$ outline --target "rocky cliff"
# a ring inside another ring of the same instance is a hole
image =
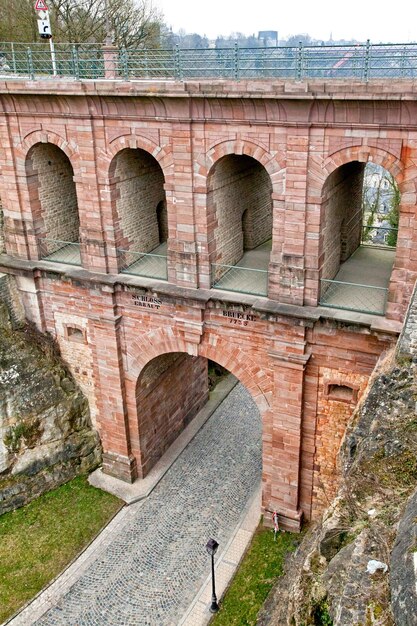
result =
[[[417,421],[416,409],[417,389],[417,299],[415,294],[396,352],[384,356],[375,372],[366,395],[349,425],[340,453],[341,481],[338,495],[319,523],[309,530],[259,617],[258,624],[264,626],[359,626],[384,625],[409,626],[417,624],[417,603],[414,554],[417,549]]]
[[[59,355],[53,342],[30,326],[14,321],[8,298],[0,298],[0,514],[22,505],[45,491],[65,482],[81,472],[87,472],[100,462],[100,449],[98,435],[91,428],[88,404]]]

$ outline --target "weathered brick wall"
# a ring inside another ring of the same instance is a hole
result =
[[[337,464],[340,446],[349,420],[358,401],[364,392],[369,377],[357,372],[350,372],[324,367],[319,369],[319,377],[318,381],[319,389],[316,429],[316,449],[314,461],[314,494],[312,512],[312,516],[316,517],[327,507],[336,494],[340,478],[340,470]]]
[[[323,194],[324,227],[322,231],[323,243],[323,261],[321,273],[321,277],[332,279],[337,274],[341,262],[347,260],[360,244],[362,219],[362,194],[364,170],[364,163],[352,162],[339,168],[328,178],[324,187]]]
[[[42,143],[34,146],[29,154],[27,164],[27,177],[30,191],[34,204],[39,203],[40,217],[37,224],[37,233],[50,239],[72,242],[79,242],[79,219],[76,189],[73,179],[74,174],[70,161],[63,151],[49,143]]]
[[[245,250],[250,250],[270,239],[272,235],[272,202],[271,198],[272,186],[269,176],[264,167],[250,157],[233,155],[223,158],[215,167],[210,179],[209,190],[207,201],[208,207],[214,209],[216,217],[216,223],[214,234],[216,245],[216,261],[223,264],[233,265],[241,258]]]
[[[137,408],[139,423],[141,457],[138,461],[139,474],[144,477],[205,403],[208,398],[208,381],[207,360],[201,357],[194,357],[176,353],[160,356],[149,363],[146,367],[138,382],[137,389]]]
[[[114,191],[121,238],[117,245],[124,249],[130,249],[140,252],[149,252],[158,246],[160,242],[160,236],[157,211],[159,203],[165,201],[164,178],[161,168],[155,159],[144,151],[137,149],[125,149],[116,155],[114,173]],[[161,219],[162,229],[168,223],[162,211]]]
[[[0,273],[0,301],[5,304],[13,326],[18,327],[24,324],[25,320],[25,312],[20,297],[14,276],[6,274]]]
[[[4,219],[2,203],[1,202],[1,197],[0,199],[0,254],[1,254],[6,251],[5,250],[4,229]]]
[[[88,320],[73,313],[61,313],[57,311],[55,314],[55,333],[60,349],[61,355],[65,362],[70,364],[74,378],[88,400],[93,427],[97,428],[97,405],[94,390],[94,373],[91,340],[91,338],[88,328]]]

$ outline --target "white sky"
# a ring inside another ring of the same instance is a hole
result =
[[[273,0],[152,0],[153,6],[162,9],[166,23],[176,32],[181,28],[190,33],[195,32],[213,38],[220,34],[228,35],[232,32],[241,32],[247,35],[256,34],[260,30],[278,30],[279,39],[301,33],[307,33],[315,39],[329,39],[331,33],[334,39],[355,39],[361,41],[370,38],[373,43],[384,42],[404,43],[410,41],[417,41],[417,0],[346,0],[285,0],[285,2]]]

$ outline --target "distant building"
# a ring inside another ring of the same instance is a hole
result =
[[[278,46],[278,31],[266,30],[268,31],[259,31],[258,34],[258,40],[262,40],[264,48],[265,47],[271,47]]]

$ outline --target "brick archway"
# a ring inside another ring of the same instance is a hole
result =
[[[146,335],[131,346],[127,356],[127,370],[125,376],[126,402],[128,414],[128,424],[131,452],[135,459],[139,477],[144,478],[153,466],[182,431],[187,423],[201,410],[208,400],[208,383],[207,366],[208,360],[214,361],[232,373],[246,388],[259,412],[263,426],[266,429],[266,419],[270,406],[272,382],[264,371],[241,349],[221,340],[214,347],[204,341],[199,345],[186,343],[180,337],[172,335],[169,331],[160,330]]]
[[[107,145],[106,150],[101,152],[98,161],[98,169],[101,174],[100,179],[101,182],[107,182],[110,176],[110,169],[115,156],[124,149],[140,149],[150,154],[159,164],[162,170],[165,180],[166,185],[172,183],[173,175],[173,156],[169,149],[165,146],[160,146],[144,136],[132,135],[121,135],[115,138]]]
[[[258,143],[245,139],[229,140],[220,142],[213,144],[208,148],[206,153],[202,153],[197,157],[195,167],[195,185],[197,189],[208,193],[207,183],[210,171],[216,163],[222,158],[229,155],[243,155],[250,156],[261,164],[269,174],[273,188],[274,193],[283,194],[285,174],[284,155],[276,152],[272,153],[267,151],[265,147]]]
[[[187,342],[177,336],[170,330],[160,329],[147,334],[131,344],[127,354],[127,365],[125,377],[127,394],[132,390],[145,366],[153,359],[164,354],[172,352],[181,352],[195,356],[200,356],[214,361],[229,371],[246,387],[260,411],[261,415],[270,409],[272,390],[272,383],[271,374],[258,365],[237,345],[218,339],[215,346],[204,340],[199,344]]]
[[[81,159],[78,145],[73,141],[68,141],[56,133],[48,130],[37,130],[27,135],[21,143],[15,148],[16,162],[16,169],[18,176],[26,177],[26,163],[29,151],[37,144],[45,144],[50,143],[62,150],[69,160],[74,172],[74,182],[80,174],[79,165]]]

